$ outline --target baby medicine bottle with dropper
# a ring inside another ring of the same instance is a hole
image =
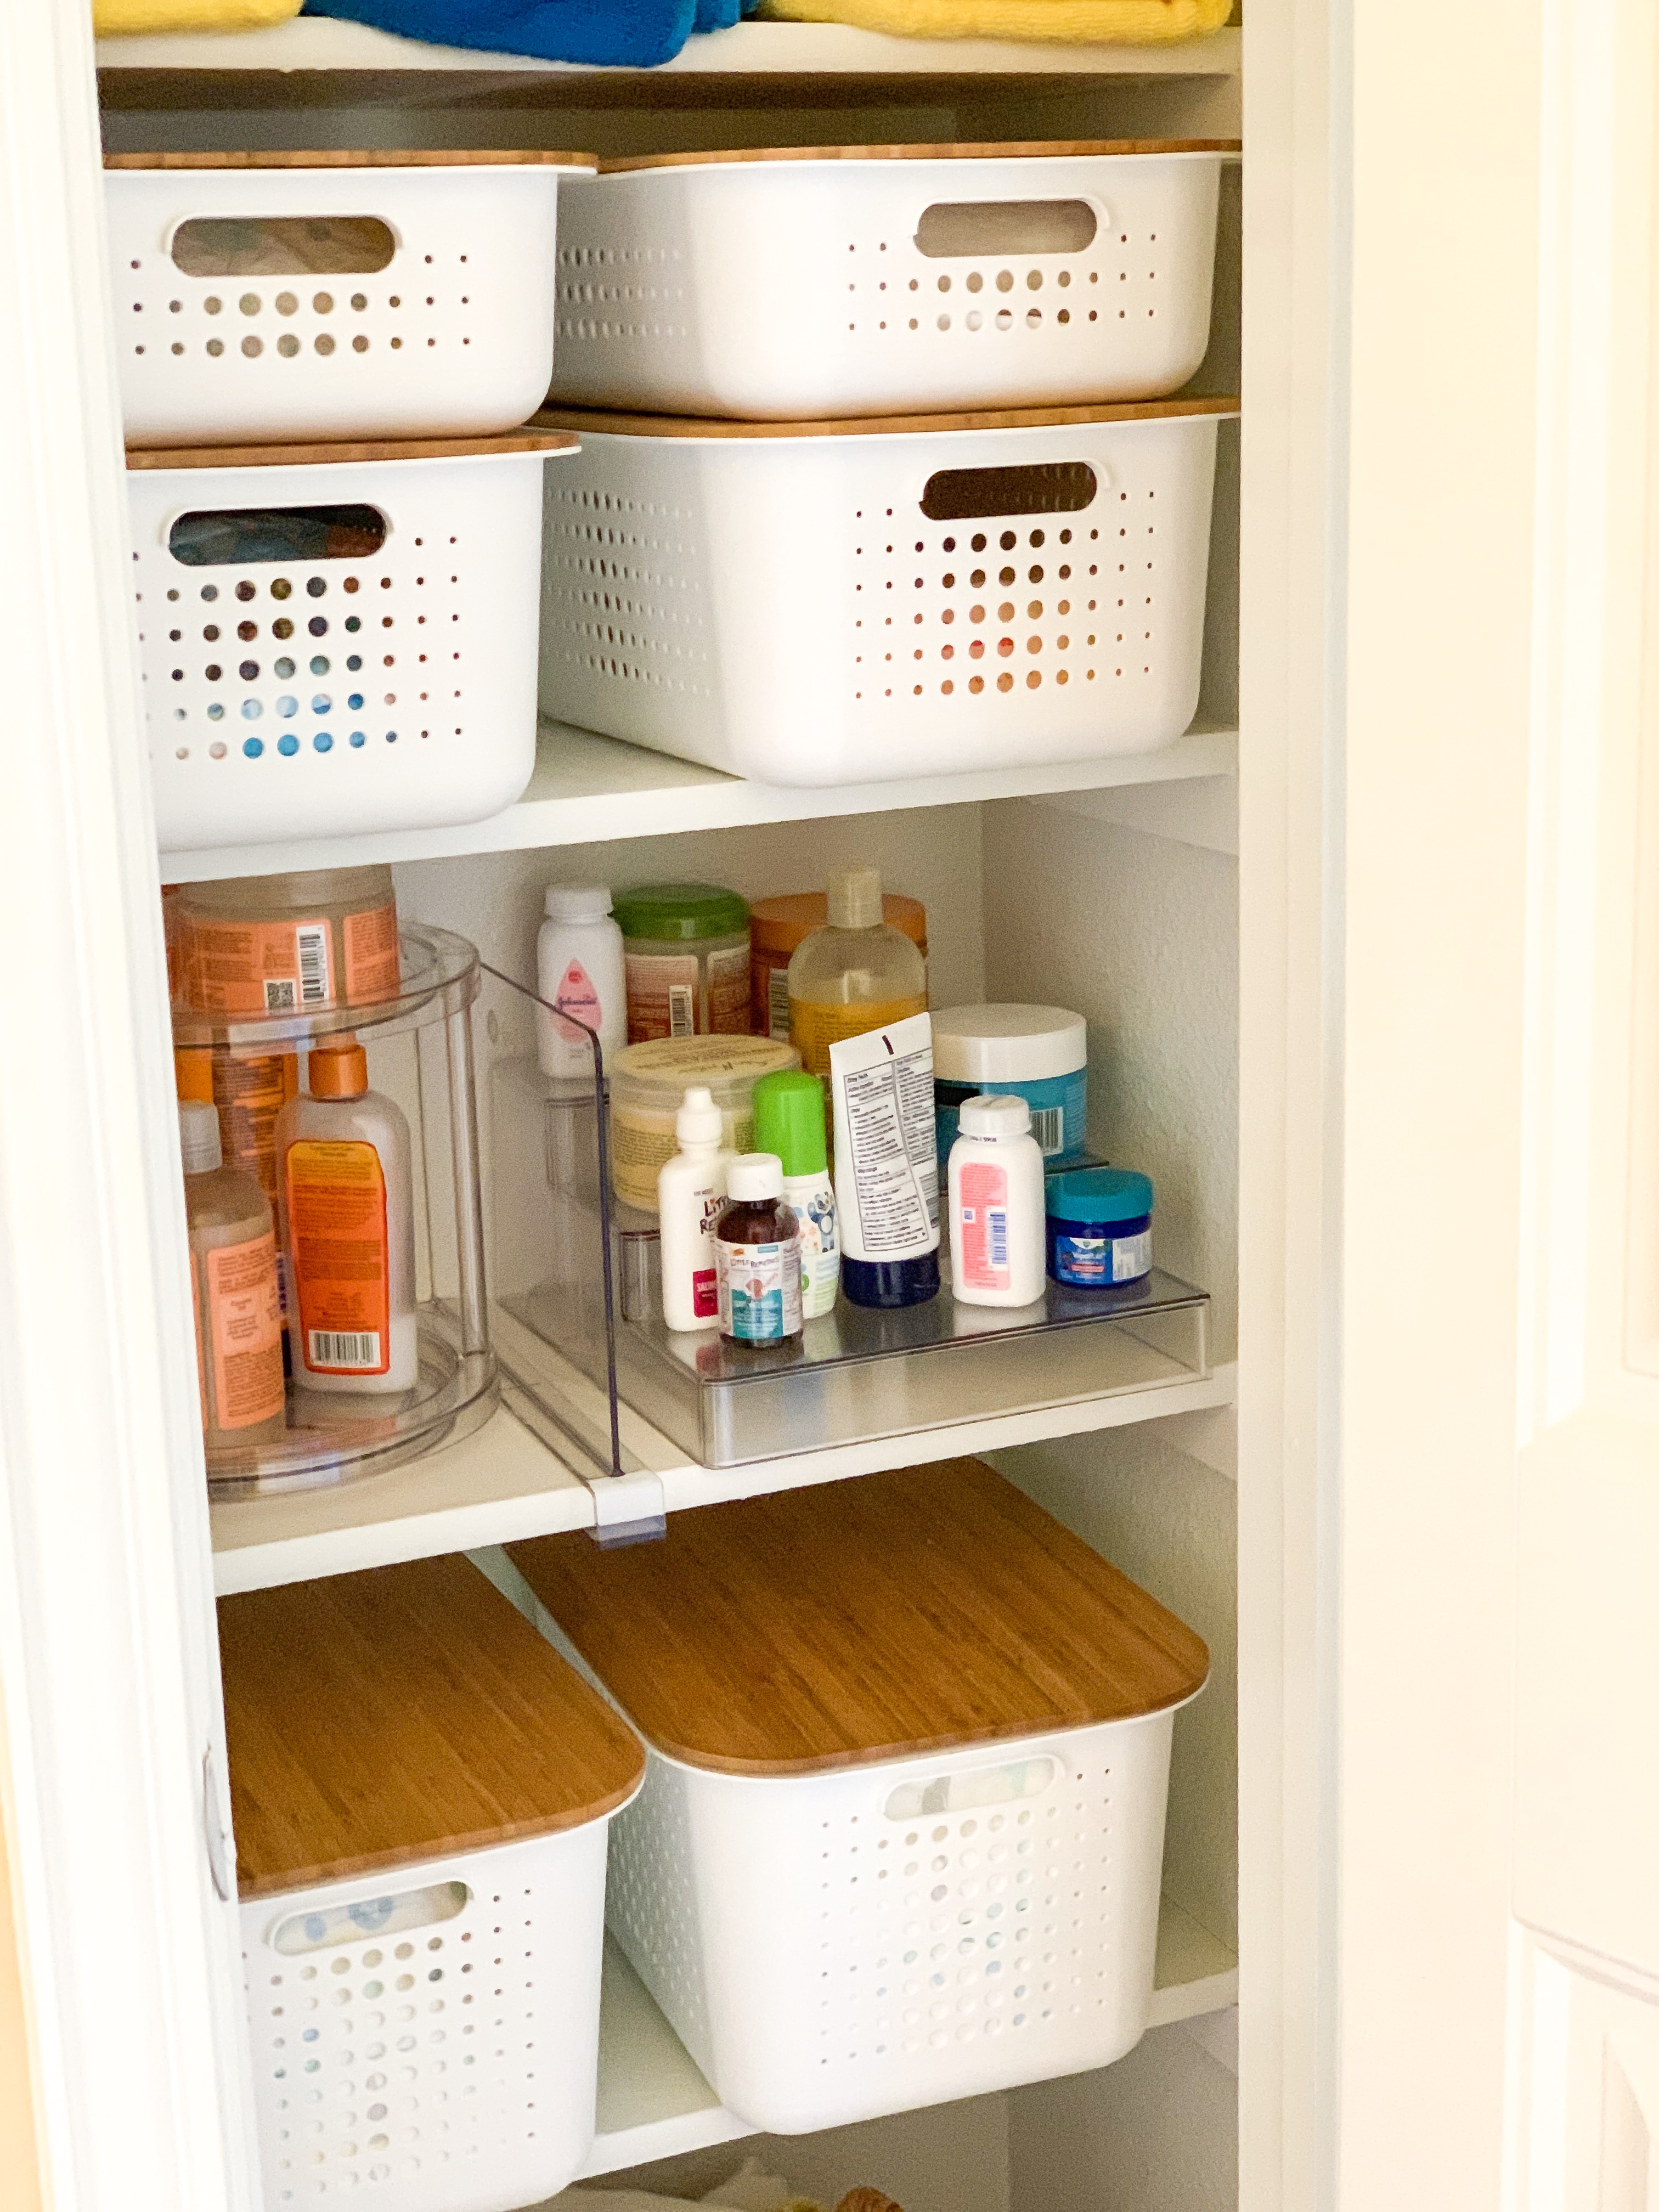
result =
[[[309,1093],[292,1099],[277,1121],[276,1143],[295,1383],[310,1392],[393,1394],[412,1388],[418,1374],[410,1133],[406,1118],[392,1099],[368,1089],[366,1053],[354,1034],[343,1032],[321,1039],[307,1064]]]

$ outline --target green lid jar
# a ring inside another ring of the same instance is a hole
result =
[[[623,933],[629,1043],[696,1035],[746,1034],[749,1029],[750,939],[748,904],[735,892],[720,887],[695,884],[647,884],[613,892],[613,914]]]

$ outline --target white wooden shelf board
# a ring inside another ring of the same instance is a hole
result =
[[[603,1988],[596,2141],[582,2177],[604,2175],[755,2133],[748,2123],[722,2106],[618,1947],[607,1937]],[[1232,1952],[1167,1897],[1161,1903],[1152,2026],[1162,2026],[1226,2008],[1237,2002],[1237,1965]]]
[[[854,785],[806,788],[757,783],[568,726],[543,723],[532,780],[517,805],[483,822],[454,827],[163,854],[163,878],[179,883],[282,872],[553,848],[676,833],[1150,784],[1231,777],[1237,773],[1237,738],[1232,731],[1194,731],[1154,753]]]
[[[210,72],[346,72],[387,77],[416,71],[503,77],[584,76],[610,80],[637,78],[642,86],[663,75],[872,76],[990,74],[1079,76],[1236,76],[1241,69],[1242,33],[1231,28],[1199,40],[1143,46],[1029,44],[975,40],[906,40],[840,25],[752,21],[690,39],[679,56],[653,70],[596,69],[534,58],[427,44],[349,22],[319,16],[241,33],[117,38],[99,42],[95,53],[99,70]]]
[[[216,1504],[211,1514],[216,1589],[222,1595],[594,1525],[593,1496],[566,1462],[503,1407],[474,1435],[398,1468],[356,1481]],[[1224,1364],[1206,1379],[1170,1384],[720,1470],[698,1467],[635,1413],[623,1408],[624,1456],[658,1474],[667,1511],[1204,1410],[1233,1402],[1237,1369]],[[603,1431],[603,1399],[591,1384],[499,1310],[493,1323],[499,1348],[534,1352],[538,1384],[596,1434]]]

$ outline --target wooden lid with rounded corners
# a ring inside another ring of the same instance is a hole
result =
[[[361,149],[261,150],[258,149],[105,154],[103,167],[111,172],[259,170],[264,171],[374,168],[498,167],[556,167],[592,173],[599,168],[599,157],[586,153],[531,149]]]
[[[240,1896],[280,1894],[346,1876],[422,1863],[580,1826],[616,1809],[633,1794],[643,1774],[643,1753],[633,1733],[476,1568],[459,1554],[228,1597],[217,1607]]]
[[[556,1535],[507,1547],[515,1565],[573,1644],[654,1746],[690,1765],[745,1776],[806,1774],[1133,1718],[1178,1705],[1202,1686],[1209,1664],[1202,1640],[1139,1588],[983,1462],[968,1458],[824,1484],[674,1515],[665,1542],[602,1552],[582,1535]]]
[[[1018,409],[978,410],[941,414],[757,422],[723,417],[678,416],[550,404],[538,412],[532,422],[584,434],[678,439],[817,439],[842,436],[915,434],[1024,428],[1236,415],[1241,404],[1237,397],[1192,397],[1170,399]]]
[[[1025,160],[1191,155],[1237,155],[1242,152],[1242,139],[1155,139],[1109,141],[978,143],[732,149],[722,151],[665,153],[624,157],[599,157],[599,169],[601,175],[664,168],[767,162],[816,163],[975,160]]]
[[[313,444],[140,448],[128,447],[125,458],[129,471],[154,471],[331,465],[568,452],[579,449],[579,441],[574,434],[528,428],[523,430],[483,437],[344,441]]]

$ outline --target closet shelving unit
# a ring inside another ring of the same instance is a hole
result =
[[[1098,968],[1091,1021],[1122,1015],[1120,1113],[1143,1142],[1169,1127],[1170,1155],[1156,1159],[1167,1262],[1215,1293],[1211,1376],[711,1474],[634,1414],[624,1417],[624,1448],[659,1479],[666,1510],[966,1452],[993,1453],[1020,1480],[1020,1447],[1034,1448],[1032,1492],[1063,1514],[1055,1447],[1087,1437],[1111,1452],[1098,1477],[1145,1499],[1172,1451],[1196,1480],[1226,1491],[1234,1464],[1237,1060],[1236,899],[1226,856],[1237,853],[1237,443],[1218,480],[1204,700],[1192,732],[1158,755],[811,792],[744,781],[584,732],[544,726],[535,776],[519,804],[489,822],[453,829],[167,855],[161,872],[173,881],[390,860],[406,914],[464,930],[495,963],[520,971],[546,875],[600,877],[647,847],[654,870],[689,874],[776,875],[792,823],[796,868],[875,850],[897,887],[927,896],[934,924],[936,1002],[985,994],[1074,1002]],[[97,50],[107,149],[535,144],[632,153],[718,146],[1240,134],[1243,33],[1235,29],[1186,46],[1114,49],[901,40],[833,26],[754,22],[696,40],[660,71],[592,70],[420,45],[323,18],[245,34],[110,40]],[[576,1470],[504,1406],[479,1433],[381,1478],[216,1506],[212,1516],[216,1587],[234,1592],[592,1524],[593,1496]],[[595,2174],[718,2143],[748,2131],[710,2091],[623,1959],[608,1955]],[[1220,1841],[1196,1847],[1206,1873],[1166,1896],[1160,1929],[1155,2025],[1222,2011],[1237,2002],[1235,1949],[1203,1919],[1231,1922],[1231,1874],[1233,1725],[1223,1705],[1196,1759],[1216,1768],[1171,1800],[1171,1830],[1196,1801]],[[1199,388],[1238,390],[1240,222],[1237,190],[1224,199],[1214,342]],[[1202,1628],[1222,1660],[1211,1709],[1231,1696],[1231,1598]],[[1233,1513],[1212,1498],[1196,1546],[1226,1553]],[[1029,864],[1057,842],[1072,880],[1032,881]],[[591,1387],[568,1369],[549,1381],[592,1419]],[[1205,1557],[1197,1580],[1231,1585],[1231,1557]],[[1191,1584],[1194,1562],[1169,1559],[1174,1589]],[[1016,913],[1004,875],[1008,851],[1018,878]]]

